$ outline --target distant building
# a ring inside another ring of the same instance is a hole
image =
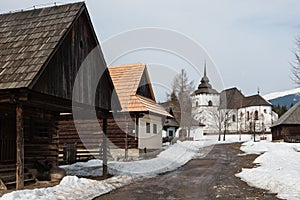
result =
[[[163,129],[163,131],[162,136],[164,137],[168,137],[172,138],[175,137],[175,134],[178,128],[179,128],[179,124],[175,118],[173,117],[167,116],[167,117],[164,122]],[[169,107],[166,109],[170,115],[174,116],[173,108],[171,107]]]
[[[246,97],[236,87],[224,90],[220,93],[213,89],[206,74],[206,65],[204,68],[204,75],[196,91],[192,95],[192,114],[195,120],[199,121],[201,123],[205,124],[204,133],[217,133],[220,131],[224,131],[233,133],[240,132],[271,132],[270,126],[278,119],[278,115],[272,111],[272,104],[264,99],[259,93],[255,95]]]
[[[272,139],[274,140],[278,140],[283,139],[288,142],[300,142],[300,102],[298,102],[284,114],[280,117],[276,123],[271,127],[272,131]]]

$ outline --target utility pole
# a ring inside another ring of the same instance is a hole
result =
[[[126,136],[125,134],[125,160],[129,159],[128,158],[128,123],[127,116],[125,116],[126,129],[125,132]]]

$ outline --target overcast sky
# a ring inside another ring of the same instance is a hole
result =
[[[117,1],[111,0],[87,0],[86,3],[99,39],[101,43],[118,34],[134,29],[148,27],[160,28],[174,31],[194,40],[205,49],[211,61],[203,55],[202,63],[196,66],[201,74],[194,72],[188,62],[184,61],[178,57],[167,53],[150,50],[135,52],[116,60],[111,64],[119,64],[133,62],[141,62],[149,64],[149,68],[158,69],[163,66],[172,67],[177,71],[181,68],[186,68],[191,78],[198,86],[202,73],[204,60],[208,60],[208,75],[218,72],[222,79],[225,88],[238,87],[246,95],[256,94],[258,86],[262,94],[289,89],[297,87],[291,80],[290,63],[294,60],[293,53],[295,46],[295,39],[300,33],[300,0],[204,0],[144,0],[121,0]],[[0,13],[29,8],[35,5],[54,2],[47,0],[28,0],[24,1],[10,0],[1,0]],[[161,79],[172,81],[172,75],[161,72]],[[214,83],[214,77],[210,82],[219,89],[219,83]],[[164,94],[158,94],[158,100],[163,101]],[[151,77],[157,75],[149,69]],[[103,49],[105,55],[107,50]]]

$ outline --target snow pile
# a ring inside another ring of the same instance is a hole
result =
[[[4,195],[1,199],[6,200],[21,200],[25,199],[30,200],[37,200],[41,199],[46,200],[53,200],[58,199],[62,200],[81,199],[92,199],[102,194],[104,194],[129,183],[132,181],[132,177],[124,176],[115,177],[102,181],[97,181],[83,178],[79,178],[75,176],[65,176],[59,185],[53,187],[45,188],[30,190],[24,190],[12,192]]]
[[[165,172],[174,170],[182,166],[192,159],[199,155],[200,151],[200,148],[210,144],[207,142],[193,141],[189,141],[182,142],[178,141],[178,142],[159,154],[156,158],[149,160],[145,160],[130,162],[113,162],[109,163],[109,172],[115,175],[129,175],[137,177],[144,176],[154,176]]]
[[[300,199],[300,172],[299,168],[300,164],[300,152],[298,152],[300,144],[280,143],[273,143],[266,141],[258,142],[253,142],[251,141],[244,143],[240,149],[250,154],[253,153],[257,154],[260,153],[264,153],[253,162],[259,165],[258,167],[250,169],[243,169],[237,176],[248,183],[249,185],[271,191],[273,193],[278,193],[277,197],[284,199],[293,200]]]
[[[67,175],[76,176],[86,176],[84,177],[93,176],[102,176],[102,160],[97,159],[93,159],[86,162],[79,162],[71,165],[67,165],[59,166],[67,171]]]
[[[199,152],[203,155],[208,152],[199,149],[201,148],[215,143],[215,141],[209,140],[207,141],[189,141],[181,142],[179,141],[175,144],[170,146],[162,152],[155,158],[148,160],[144,160],[129,162],[109,162],[108,167],[109,173],[115,175],[127,175],[133,177],[145,177],[154,176],[165,172],[174,170],[180,167],[196,156],[199,156]],[[87,176],[97,176],[102,175],[102,160],[91,160],[85,163],[76,163],[72,165],[60,166],[66,170],[68,175]]]

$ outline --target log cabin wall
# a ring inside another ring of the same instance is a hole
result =
[[[70,144],[76,144],[77,149],[77,153],[76,157],[77,161],[83,161],[88,160],[94,158],[94,155],[99,156],[100,145],[103,139],[103,133],[101,127],[104,120],[100,119],[98,121],[92,120],[76,120],[76,128],[72,116],[68,115],[65,116],[60,116],[58,123],[59,153],[59,161],[63,163],[63,155],[64,147]],[[134,131],[135,129],[135,117],[126,120],[125,117],[118,117],[116,120],[112,118],[107,119],[107,130],[108,144],[110,149],[120,148],[125,149],[126,134],[125,134],[127,123],[128,121],[128,130],[127,128],[129,134],[127,138],[128,143],[127,147],[130,149],[137,148],[138,146],[138,141]],[[80,136],[78,133],[79,130]]]
[[[56,126],[56,120],[57,114],[47,111],[40,109],[29,107],[24,107],[23,118],[24,143],[24,152],[25,166],[29,168],[34,168],[35,161],[48,161],[52,163],[57,164],[58,160],[58,140]]]
[[[128,131],[127,140],[127,148],[129,149],[138,148],[138,137],[136,134],[137,132],[135,124],[135,117],[126,118],[123,116],[119,116],[114,119],[115,118],[109,118],[107,121],[108,125],[107,126],[107,134],[108,140],[110,144],[110,148],[118,148],[125,149],[126,143],[126,125],[127,127],[127,133]]]

